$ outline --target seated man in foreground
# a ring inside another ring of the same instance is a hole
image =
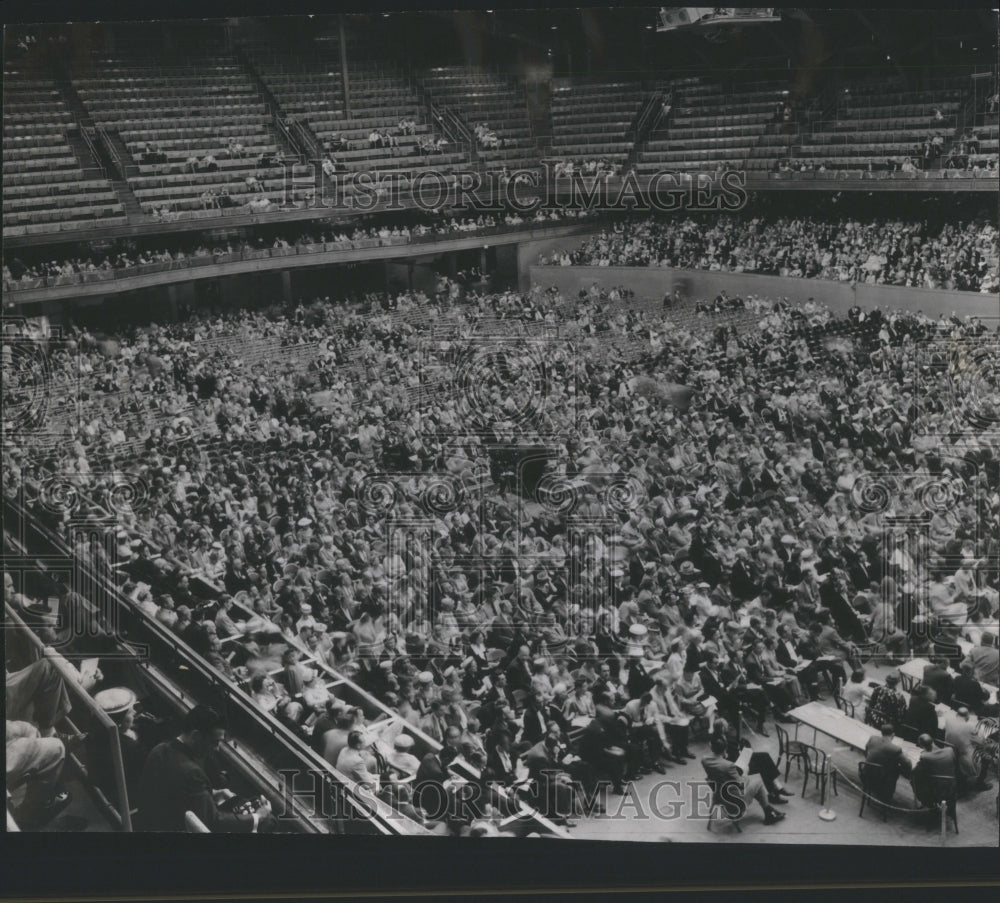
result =
[[[60,791],[57,786],[65,758],[66,749],[62,741],[56,737],[42,737],[35,726],[27,722],[7,720],[5,730],[6,781],[8,789],[13,791],[23,782],[27,784],[25,796],[15,815],[15,820],[22,830],[34,830],[42,827],[68,806],[72,798],[68,791]]]
[[[916,744],[922,751],[919,760],[913,770],[911,779],[915,798],[920,805],[929,808],[937,807],[941,801],[951,798],[954,792],[956,779],[956,758],[954,749],[950,747],[937,748],[929,734],[923,733],[917,739]]]
[[[185,812],[192,811],[212,833],[255,833],[273,829],[274,823],[269,804],[263,798],[253,814],[224,813],[219,807],[220,799],[232,798],[232,792],[212,789],[206,768],[209,759],[225,737],[225,729],[220,714],[206,706],[197,706],[184,715],[179,736],[158,745],[149,754],[139,784],[136,830],[159,832],[185,832]]]
[[[734,806],[744,812],[751,801],[756,800],[760,805],[765,815],[764,824],[770,826],[784,819],[785,815],[770,805],[766,788],[762,779],[757,775],[749,775],[744,778],[743,769],[736,763],[732,762],[726,758],[726,738],[715,736],[711,743],[711,755],[704,757],[702,763],[707,779],[713,786],[715,797],[725,804],[728,810],[732,810]],[[735,813],[730,811],[730,818]]]
[[[865,752],[865,762],[879,767],[878,776],[872,779],[871,792],[880,802],[891,803],[894,796],[899,774],[907,775],[910,771],[909,762],[904,756],[902,747],[894,742],[894,729],[892,724],[886,723],[881,726],[881,734],[872,736],[866,745]]]

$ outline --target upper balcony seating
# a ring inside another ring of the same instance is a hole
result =
[[[665,86],[665,93],[672,98],[670,115],[649,138],[635,167],[638,173],[648,175],[658,170],[708,172],[724,168],[742,168],[777,117],[780,103],[787,100],[788,90],[784,82],[750,84],[731,94],[725,94],[720,86],[708,81],[687,81]]]
[[[278,155],[282,150],[271,128],[271,117],[256,86],[235,59],[218,49],[191,54],[179,65],[154,53],[148,60],[125,57],[97,60],[73,74],[74,87],[95,122],[106,129],[117,131],[128,153],[129,185],[147,213],[166,203],[178,210],[200,207],[206,190],[228,193],[237,204],[248,200],[252,193],[245,180],[258,172],[258,160],[263,154]],[[281,178],[262,181],[274,202],[280,201]],[[213,157],[216,165],[203,170],[191,165],[189,161]],[[164,155],[166,162],[149,163],[145,155],[148,150]],[[243,146],[242,152],[234,156],[229,153],[230,140]]]
[[[435,167],[447,167],[470,162],[462,147],[445,146],[444,153],[418,155],[418,144],[429,139],[446,139],[430,122],[410,80],[394,68],[364,63],[352,63],[348,74],[349,116],[344,105],[343,83],[339,60],[331,60],[321,53],[307,51],[292,57],[275,48],[252,45],[244,48],[255,68],[285,113],[305,120],[321,142],[344,143],[332,156],[350,171],[418,170]],[[395,137],[395,146],[381,146],[368,141],[370,134],[377,129]],[[401,134],[399,124],[403,119],[414,123],[413,134]]]
[[[21,72],[10,66],[4,73],[3,204],[3,231],[35,226],[45,232],[125,221],[124,211],[111,185],[98,169],[85,172],[85,163],[75,153],[67,136],[68,130],[76,128],[73,117],[55,83],[34,73]]]
[[[540,156],[529,125],[526,100],[512,82],[500,73],[457,67],[441,67],[424,72],[420,78],[435,102],[444,104],[460,115],[471,129],[483,124],[500,140],[500,146],[495,148],[485,147],[481,144],[477,147],[478,156],[490,167],[506,166],[511,169],[524,168],[537,168],[540,164]]]
[[[567,84],[556,89],[553,95],[551,111],[553,128],[552,156],[575,161],[602,159],[620,166],[626,159],[633,144],[624,137],[642,105],[642,91],[639,82],[616,81],[604,83]]]

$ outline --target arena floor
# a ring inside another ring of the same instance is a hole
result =
[[[839,772],[837,796],[827,789],[827,805],[837,814],[834,821],[821,820],[819,794],[812,780],[804,798],[802,794],[802,773],[793,762],[786,787],[795,794],[781,809],[787,818],[775,826],[765,827],[760,809],[755,803],[740,824],[742,834],[730,825],[713,822],[711,833],[704,818],[694,817],[694,805],[671,806],[678,797],[671,788],[655,789],[665,781],[694,782],[703,780],[704,773],[699,760],[708,750],[704,741],[694,742],[689,747],[698,760],[668,765],[665,775],[649,774],[633,783],[631,797],[608,797],[607,814],[580,820],[569,832],[574,839],[652,842],[707,843],[855,844],[869,846],[942,846],[939,816],[927,813],[891,812],[883,823],[881,813],[866,806],[863,818],[859,816],[861,797],[856,774],[861,755],[820,734],[815,743],[829,754]],[[1000,847],[1000,833],[996,813],[998,785],[994,775],[992,790],[967,794],[958,799],[958,835],[949,819],[944,847]],[[770,737],[748,736],[755,750],[770,752],[777,761],[778,739],[770,720],[767,727]],[[902,809],[909,805],[912,797],[908,782],[902,777],[897,786],[895,804]],[[891,669],[885,667],[866,666],[867,679],[880,682]],[[802,727],[801,736],[811,742],[811,731]],[[655,795],[659,806],[650,805]],[[783,774],[785,762],[778,763]],[[833,706],[831,698],[824,703]]]

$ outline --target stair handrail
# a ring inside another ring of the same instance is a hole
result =
[[[642,140],[645,135],[652,131],[649,127],[651,119],[656,115],[657,107],[662,113],[663,99],[663,91],[652,91],[648,96],[633,119],[625,134],[625,139],[635,142]]]
[[[300,163],[304,163],[313,155],[310,150],[311,142],[307,141],[301,146],[294,140],[293,135],[282,118],[283,114],[282,107],[265,79],[258,69],[252,57],[243,45],[238,44],[233,47],[233,56],[238,63],[242,64],[252,77],[259,95],[263,100],[266,114],[277,130],[288,142],[293,151],[298,155]]]
[[[81,124],[73,124],[69,130],[76,128],[80,135],[81,139],[86,146],[97,167],[100,171],[104,179],[108,179],[108,171],[94,142],[91,132],[96,133],[96,127],[89,128]]]
[[[467,124],[451,107],[436,100],[433,91],[427,88],[418,77],[410,76],[409,82],[426,111],[431,123],[436,124],[453,144],[468,155],[472,163],[476,164],[479,160],[475,139]]]
[[[126,180],[126,171],[125,164],[120,155],[111,138],[109,130],[100,124],[96,124],[95,131],[101,141],[117,171],[119,176],[122,180]]]

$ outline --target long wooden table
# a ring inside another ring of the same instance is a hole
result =
[[[788,715],[796,720],[795,736],[798,740],[798,728],[803,725],[814,730],[814,746],[817,733],[821,733],[863,753],[869,740],[874,736],[880,736],[879,730],[853,718],[837,709],[815,702],[810,702],[789,711]],[[913,767],[920,758],[921,751],[916,745],[895,737],[894,742],[902,748],[904,755]]]

